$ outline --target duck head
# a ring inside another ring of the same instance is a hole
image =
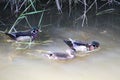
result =
[[[50,59],[54,59],[55,57],[54,53],[50,51],[49,50],[47,54],[44,55],[46,56]]]
[[[96,41],[92,41],[91,44],[88,45],[89,51],[91,51],[97,49],[100,45],[100,43]]]
[[[37,37],[38,33],[41,32],[43,32],[38,28],[32,28],[31,33],[31,34],[33,37],[33,38]]]
[[[42,32],[39,28],[35,27],[31,29],[31,33],[33,34],[37,34],[38,32]]]
[[[95,48],[98,48],[100,45],[100,43],[96,41],[92,41],[91,45]]]

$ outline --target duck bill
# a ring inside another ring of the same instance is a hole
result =
[[[42,56],[47,57],[49,58],[49,54],[42,54]]]
[[[42,32],[42,30],[40,29],[37,30],[40,32]]]

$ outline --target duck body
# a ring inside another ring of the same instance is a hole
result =
[[[50,52],[45,55],[50,59],[57,60],[64,60],[73,59],[75,57],[74,53],[70,50],[68,51],[65,52],[67,53],[61,52]]]
[[[70,37],[68,40],[64,40],[65,43],[73,50],[77,52],[79,51],[83,52],[87,52],[85,53],[93,51],[98,48],[100,44],[98,43],[100,42],[94,41],[90,42],[92,43],[87,43],[79,41],[72,40]]]
[[[38,29],[33,29],[26,31],[22,32],[18,32],[6,33],[5,34],[9,36],[12,40],[19,41],[28,41],[32,40],[32,41],[36,38],[38,33]]]

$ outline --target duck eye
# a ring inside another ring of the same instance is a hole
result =
[[[93,45],[93,47],[96,47],[96,45]]]
[[[30,32],[33,33],[33,34],[37,32],[34,30]]]
[[[33,30],[33,33],[35,33],[35,30]]]
[[[49,54],[51,56],[54,54]]]

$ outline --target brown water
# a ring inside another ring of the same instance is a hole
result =
[[[42,45],[40,44],[32,45],[31,49],[25,50],[16,50],[14,46],[11,45],[14,43],[7,43],[3,41],[5,40],[1,40],[0,45],[0,80],[120,80],[120,68],[119,70],[120,64],[120,42],[119,31],[120,29],[113,28],[105,25],[103,26],[99,25],[102,23],[98,23],[99,27],[89,26],[83,27],[71,27],[72,25],[69,27],[54,27],[56,26],[50,27],[45,27],[43,31],[44,37],[42,35],[41,37],[37,39],[37,41],[50,39],[52,42]],[[66,38],[71,38],[88,42],[95,40],[99,41],[101,45],[101,49],[92,53],[89,55],[82,57],[77,57],[74,59],[66,61],[58,61],[50,60],[40,55],[39,51],[35,51],[38,50],[44,50],[59,51],[64,52],[64,51],[69,48],[63,43],[63,39],[68,39]],[[112,23],[110,23],[114,26],[117,26]]]

